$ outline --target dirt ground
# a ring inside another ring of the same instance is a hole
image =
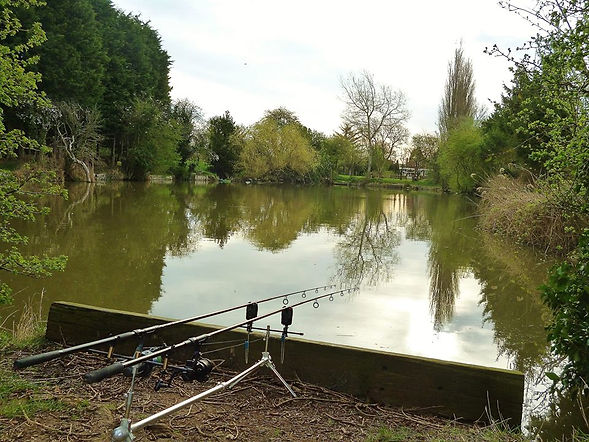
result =
[[[294,380],[290,382],[298,396],[294,399],[267,368],[261,368],[256,374],[239,383],[231,390],[226,390],[181,410],[153,425],[137,431],[135,435],[137,441],[171,440],[176,441],[218,440],[253,441],[329,441],[333,440],[356,441],[424,440],[481,440],[481,430],[476,427],[420,414],[424,410],[403,410],[375,404],[362,403],[353,397]],[[129,387],[130,379],[120,375],[97,384],[86,385],[81,378],[84,373],[106,365],[105,359],[98,355],[82,353],[19,371],[17,375],[38,387],[18,389],[9,395],[13,399],[40,402],[55,401],[51,407],[41,407],[37,410],[25,406],[12,415],[0,414],[0,440],[61,441],[107,441],[123,415],[125,394]],[[210,379],[204,383],[188,383],[176,378],[172,387],[154,391],[154,386],[160,372],[156,368],[149,377],[137,380],[130,419],[135,421],[182,401],[231,377],[232,373],[220,368],[215,369]],[[4,352],[0,368],[9,374],[13,359],[24,356],[26,352]]]

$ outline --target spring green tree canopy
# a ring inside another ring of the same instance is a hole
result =
[[[45,6],[34,9],[33,20],[41,23],[48,39],[43,45],[34,49],[40,57],[37,67],[42,76],[40,87],[52,100],[63,101],[73,101],[85,107],[92,107],[101,105],[105,89],[104,85],[105,67],[107,60],[106,52],[103,47],[100,29],[92,3],[87,0],[52,0]]]
[[[472,119],[463,119],[459,124],[454,127],[448,132],[446,140],[442,142],[437,159],[442,180],[451,190],[456,192],[465,193],[472,191],[480,178],[484,165],[482,160],[481,150],[483,139],[483,135],[481,130]]]
[[[522,55],[495,46],[487,51],[494,55],[503,56],[513,63],[514,75],[514,85],[506,90],[502,101],[496,109],[497,117],[506,120],[508,129],[515,134],[519,143],[517,147],[527,155],[529,164],[550,183],[556,186],[568,188],[579,197],[569,201],[577,210],[587,213],[589,209],[587,190],[589,186],[589,113],[589,61],[587,57],[589,36],[589,13],[586,2],[578,0],[555,2],[551,0],[542,0],[531,10],[524,10],[508,2],[504,4],[506,8],[522,15],[538,29],[537,34],[523,46],[526,52]]]
[[[243,172],[246,176],[258,179],[273,179],[281,181],[306,181],[306,175],[312,171],[316,164],[316,152],[312,147],[307,135],[296,121],[289,121],[288,119],[278,118],[272,111],[249,129],[246,134],[240,161]]]
[[[25,29],[16,15],[16,9],[25,9],[40,6],[41,2],[34,0],[0,0],[2,11],[0,15],[0,159],[14,157],[17,149],[24,147],[40,151],[44,150],[39,144],[27,138],[21,130],[7,130],[4,124],[4,110],[31,103],[42,106],[47,104],[37,91],[37,83],[40,77],[29,69],[38,59],[29,55],[29,51],[44,42],[45,35],[38,22]],[[53,183],[53,175],[30,167],[26,167],[17,172],[0,169],[0,270],[37,277],[50,275],[52,271],[63,270],[66,261],[65,257],[49,257],[23,256],[18,247],[28,242],[28,238],[18,233],[11,224],[16,220],[33,221],[39,215],[48,211],[38,204],[38,199],[44,195],[62,193],[61,188]],[[9,302],[11,291],[9,286],[0,282],[0,303]]]
[[[176,149],[179,157],[179,163],[175,171],[176,176],[180,178],[186,178],[194,169],[198,150],[202,148],[203,140],[203,122],[202,111],[199,106],[187,99],[183,99],[172,102],[171,111],[171,118],[178,127],[179,135],[178,145]]]
[[[115,160],[125,161],[127,152],[125,118],[132,103],[137,99],[152,99],[165,106],[171,106],[169,78],[170,57],[162,47],[160,35],[148,23],[136,15],[127,14],[116,8],[111,0],[53,0],[37,8],[18,8],[16,15],[26,30],[40,21],[47,36],[45,44],[31,48],[32,55],[38,56],[38,62],[34,69],[43,76],[38,88],[51,100],[76,103],[86,109],[98,108],[102,116],[102,134],[104,141],[103,157],[114,166]],[[19,119],[22,113],[29,118],[38,112],[34,119],[41,119],[43,111],[30,106],[27,110],[11,116],[11,125],[15,127],[23,126]],[[23,37],[12,35],[11,40],[22,44]]]
[[[523,157],[526,165],[538,175],[544,191],[550,196],[550,202],[566,220],[565,230],[578,233],[580,240],[576,250],[562,263],[554,268],[547,283],[542,289],[542,297],[554,315],[548,329],[552,350],[566,359],[561,374],[547,373],[559,388],[574,392],[587,391],[587,380],[589,376],[588,342],[589,318],[587,313],[589,305],[588,279],[589,257],[589,234],[587,228],[589,216],[589,102],[589,61],[587,57],[589,37],[589,11],[586,0],[539,0],[532,9],[523,9],[509,2],[502,3],[505,8],[522,16],[534,26],[538,33],[523,45],[524,54],[494,46],[487,53],[506,58],[513,64],[514,82],[505,92],[492,117],[494,130],[510,133],[518,157]]]

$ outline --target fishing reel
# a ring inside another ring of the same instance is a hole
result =
[[[190,382],[195,381],[202,382],[206,382],[209,378],[210,374],[214,368],[214,364],[210,359],[202,357],[198,351],[193,358],[187,361],[184,367],[186,370],[181,373],[181,376],[184,381]]]
[[[154,391],[158,391],[163,387],[171,387],[174,379],[179,375],[183,381],[188,382],[196,381],[201,382],[206,382],[209,378],[210,374],[214,368],[214,363],[209,359],[202,356],[200,352],[200,348],[197,345],[197,349],[194,353],[192,358],[186,361],[185,365],[181,367],[174,367],[169,379],[165,382],[161,377],[156,383],[154,387]],[[165,376],[166,370],[161,373]]]

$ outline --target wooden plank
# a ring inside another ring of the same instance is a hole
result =
[[[468,421],[481,420],[488,423],[488,417],[508,419],[511,425],[518,427],[521,422],[524,385],[524,375],[519,372],[351,347],[291,338],[287,343],[285,364],[279,364],[280,340],[272,337],[269,348],[279,369],[286,377],[298,377],[302,380],[353,395],[364,400],[409,408],[422,408],[427,412]],[[72,345],[135,329],[170,321],[166,318],[57,301],[50,306],[46,335],[47,339]],[[187,338],[209,332],[222,327],[198,323],[189,323],[162,330],[157,336],[151,336],[146,345],[172,344]],[[214,358],[226,359],[224,366],[242,370],[245,366],[243,347],[214,354]],[[245,339],[245,331],[238,330],[225,333],[219,340]],[[256,360],[263,349],[263,342],[250,345],[250,363]],[[192,349],[183,349],[174,353],[171,357],[179,362],[191,357]],[[131,354],[137,342],[128,342],[117,346],[116,351]],[[255,333],[253,339],[263,335]]]

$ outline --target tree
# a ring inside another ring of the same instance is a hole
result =
[[[213,172],[222,178],[227,178],[231,176],[235,173],[239,159],[241,149],[241,145],[235,142],[234,135],[237,129],[237,126],[229,112],[227,110],[223,115],[214,117],[209,120],[207,133],[208,137],[208,146],[209,150],[213,155],[213,159],[211,162]]]
[[[345,137],[340,135],[334,135],[331,137],[327,138],[322,142],[319,154],[319,172],[322,178],[333,181],[333,175],[345,169],[349,169],[354,166],[358,160],[356,156],[356,151],[355,147],[351,141]]]
[[[442,138],[446,137],[450,130],[458,124],[464,119],[476,119],[480,113],[475,97],[475,83],[471,61],[464,56],[462,45],[455,50],[453,60],[448,63],[448,77],[444,89],[444,93],[439,110],[438,128]]]
[[[409,136],[409,131],[404,125],[391,125],[385,127],[381,134],[376,137],[378,147],[379,147],[382,152],[383,157],[388,161],[393,161],[397,155],[400,146],[406,142]]]
[[[57,139],[59,144],[63,149],[69,162],[79,166],[83,169],[86,182],[95,182],[94,165],[97,160],[97,146],[102,138],[100,134],[101,120],[99,111],[95,108],[91,109],[85,108],[76,103],[70,102],[58,102],[54,108],[54,125]],[[72,174],[71,167],[68,167],[67,170]]]
[[[587,56],[587,37],[589,33],[589,9],[586,2],[575,0],[554,1],[542,0],[531,10],[518,7],[509,2],[502,3],[503,7],[521,15],[537,29],[537,34],[519,48],[505,51],[494,45],[487,53],[507,58],[514,66],[516,84],[507,94],[508,101],[501,106],[501,111],[514,102],[512,128],[525,139],[523,144],[532,162],[540,166],[548,183],[570,190],[570,195],[577,195],[583,202],[579,203],[572,197],[565,203],[575,206],[575,210],[585,213],[589,212],[589,200],[586,196],[589,188],[589,115],[589,60]],[[521,57],[516,56],[519,50],[525,51]]]
[[[479,127],[470,119],[464,119],[448,133],[447,139],[442,142],[438,158],[438,164],[440,168],[440,173],[444,187],[448,187],[453,191],[463,193],[471,192],[480,178],[483,168],[483,162],[481,158],[481,148],[483,140],[483,136]]]
[[[281,118],[276,119],[270,111],[269,113],[246,132],[244,139],[244,144],[240,159],[240,164],[245,175],[250,177],[282,181],[306,181],[305,175],[311,172],[316,163],[316,153],[311,146],[308,138],[300,125],[293,121],[288,122]]]
[[[338,131],[334,132],[334,137],[340,137],[347,141],[347,142],[351,148],[349,155],[345,161],[345,166],[349,175],[352,175],[354,171],[363,170],[364,166],[363,167],[364,162],[362,156],[362,152],[360,147],[361,141],[360,135],[350,124],[343,122],[340,126]]]
[[[107,56],[102,44],[103,41],[91,0],[51,0],[46,6],[34,10],[34,20],[42,23],[48,40],[34,51],[40,56],[38,68],[42,76],[41,88],[52,100],[76,102],[88,109],[101,104],[103,99],[105,67]]]
[[[372,167],[372,159],[376,152],[379,141],[386,142],[390,140],[390,135],[401,129],[409,116],[406,106],[406,97],[401,91],[394,91],[387,85],[376,84],[372,75],[366,70],[357,75],[351,74],[346,78],[341,80],[341,86],[343,90],[346,107],[342,118],[360,137],[362,147],[366,150],[368,160],[367,167],[367,174],[370,174]]]
[[[125,117],[127,128],[126,135],[128,148],[127,159],[124,165],[129,176],[137,180],[146,179],[150,173],[167,173],[178,164],[179,156],[176,150],[180,137],[180,132],[177,124],[172,120],[159,103],[151,99],[135,100]]]
[[[171,106],[169,78],[170,57],[163,48],[160,36],[150,25],[138,16],[124,13],[115,7],[112,0],[53,0],[40,8],[19,8],[17,17],[22,21],[24,29],[28,29],[36,22],[42,22],[48,38],[47,43],[32,49],[33,53],[39,56],[38,71],[44,80],[38,86],[51,99],[58,101],[71,101],[89,109],[97,107],[104,119],[102,134],[106,141],[99,153],[114,166],[118,160],[125,162],[127,154],[125,116],[135,99],[152,99],[167,107]],[[30,125],[31,115],[40,111],[27,103],[22,103],[18,110],[7,113],[9,128],[27,128],[29,135],[38,135],[29,129],[43,129]],[[10,35],[13,44],[24,44],[23,38],[17,35]],[[39,130],[39,141],[43,141],[44,131]]]
[[[589,69],[587,46],[589,31],[589,9],[586,1],[572,0],[540,0],[530,9],[525,9],[503,1],[503,7],[520,15],[534,26],[537,32],[530,40],[514,50],[504,50],[495,45],[487,53],[503,57],[512,62],[516,83],[513,88],[507,90],[506,96],[496,111],[508,114],[512,130],[524,138],[524,147],[528,152],[530,160],[540,166],[543,173],[540,181],[548,202],[556,208],[556,217],[561,216],[565,222],[563,230],[568,233],[576,233],[579,239],[577,249],[568,256],[567,260],[554,268],[547,284],[543,288],[542,298],[552,311],[553,317],[548,328],[552,351],[566,360],[561,375],[547,374],[565,393],[588,393],[589,361],[587,354],[589,322],[588,304],[589,235],[587,225],[589,214]],[[524,55],[518,56],[521,49]]]
[[[564,389],[569,389],[576,393],[580,392],[589,393],[588,381],[589,377],[589,352],[587,351],[589,339],[589,229],[585,229],[574,255],[574,259],[569,262],[564,262],[553,268],[548,283],[542,287],[542,298],[552,311],[553,315],[552,321],[548,327],[548,336],[551,342],[552,349],[555,353],[566,356],[566,363],[560,376],[551,373],[551,379],[559,382]]]
[[[16,14],[18,8],[27,9],[40,6],[42,2],[34,0],[3,0],[0,18],[0,104],[0,159],[14,157],[17,149],[24,146],[42,152],[48,151],[34,141],[29,139],[19,130],[7,130],[4,124],[4,110],[28,103],[35,103],[40,106],[48,105],[36,90],[40,76],[29,69],[38,59],[29,55],[29,51],[42,43],[46,39],[39,23],[33,23],[25,30]],[[37,277],[48,276],[52,272],[64,269],[66,260],[64,256],[52,257],[23,256],[18,247],[27,243],[28,238],[18,233],[11,224],[16,220],[33,221],[38,214],[47,213],[47,209],[38,204],[39,199],[48,194],[63,194],[62,188],[54,183],[55,175],[30,167],[25,167],[17,172],[0,169],[0,239],[2,243],[0,254],[0,270]],[[0,304],[10,301],[11,288],[4,283],[0,283]],[[22,44],[11,44],[16,37],[22,38]]]
[[[423,168],[433,168],[438,153],[439,143],[438,136],[426,133],[417,134],[412,137],[410,156],[410,161],[415,169],[414,177],[417,176],[418,169]]]
[[[201,108],[199,106],[187,99],[183,99],[174,102],[171,107],[170,116],[172,120],[178,127],[178,132],[179,139],[177,147],[177,151],[179,158],[179,163],[175,173],[178,177],[185,178],[193,171],[195,157],[202,141],[203,121]]]

